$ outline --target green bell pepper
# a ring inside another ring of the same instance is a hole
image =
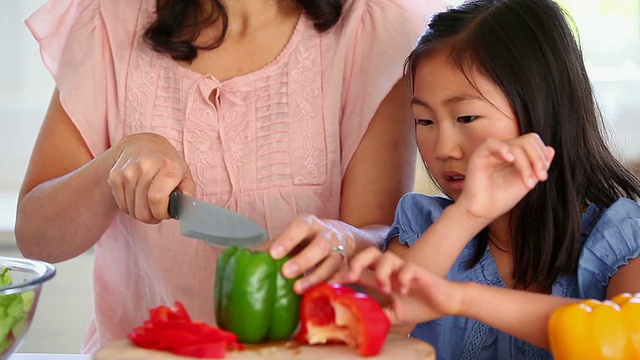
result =
[[[230,247],[220,253],[217,263],[215,291],[215,309],[218,326],[236,334],[240,342],[247,343],[255,343],[267,340],[280,340],[288,338],[297,328],[299,321],[299,310],[301,297],[293,291],[293,284],[297,278],[291,279],[284,278],[281,273],[281,266],[289,258],[275,260],[266,252],[249,250],[244,248]]]

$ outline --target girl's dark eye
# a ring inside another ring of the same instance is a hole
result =
[[[416,125],[419,126],[427,126],[433,124],[433,121],[428,119],[416,119]]]
[[[459,122],[464,124],[469,123],[475,120],[478,117],[471,115],[467,115],[469,116],[461,116],[456,119],[459,121]]]

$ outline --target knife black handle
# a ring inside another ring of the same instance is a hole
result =
[[[179,194],[177,190],[175,190],[170,193],[169,199],[168,212],[171,217],[175,219],[179,219],[178,202],[178,196]]]

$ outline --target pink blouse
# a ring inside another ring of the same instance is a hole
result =
[[[40,44],[43,61],[54,77],[64,108],[80,132],[94,156],[103,152],[124,136],[140,132],[155,132],[167,138],[184,156],[197,183],[196,196],[250,216],[267,229],[271,237],[278,236],[296,214],[312,213],[322,218],[338,218],[342,180],[349,162],[381,101],[401,76],[403,62],[433,12],[442,8],[440,1],[392,0],[346,0],[345,13],[337,26],[325,33],[319,34],[306,16],[301,17],[287,45],[275,60],[259,70],[221,82],[212,76],[194,72],[181,66],[169,57],[152,51],[141,38],[143,32],[155,15],[155,0],[51,0],[25,21]],[[124,337],[147,318],[149,308],[181,300],[194,318],[214,324],[213,292],[216,257],[221,249],[179,235],[178,222],[170,220],[157,225],[145,225],[122,213],[116,217],[95,247],[94,282],[95,315],[88,328],[83,351],[93,353],[102,345]],[[213,102],[208,97],[215,90]]]

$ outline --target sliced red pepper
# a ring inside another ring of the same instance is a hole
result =
[[[190,333],[177,330],[166,329],[155,331],[149,333],[150,341],[146,344],[153,344],[154,348],[157,349],[173,351],[174,349],[186,346],[198,345],[209,342],[208,340],[204,339],[198,334]],[[216,340],[223,342],[222,340]]]
[[[181,321],[190,322],[191,319],[186,310],[181,302],[176,301],[172,307],[169,307],[165,305],[161,305],[155,308],[149,310],[151,322],[162,321]]]
[[[295,339],[299,342],[311,344],[338,343],[344,343],[357,350],[361,356],[373,356],[378,354],[382,348],[390,328],[390,320],[377,302],[365,294],[359,293],[344,285],[336,284],[321,283],[307,290],[302,296],[301,309],[301,328]]]
[[[138,346],[151,349],[169,351],[177,354],[203,358],[219,358],[224,357],[226,350],[242,350],[242,346],[238,342],[235,334],[199,321],[192,321],[186,310],[179,301],[171,307],[163,305],[149,310],[150,319],[145,321],[142,325],[133,329],[127,337]]]

